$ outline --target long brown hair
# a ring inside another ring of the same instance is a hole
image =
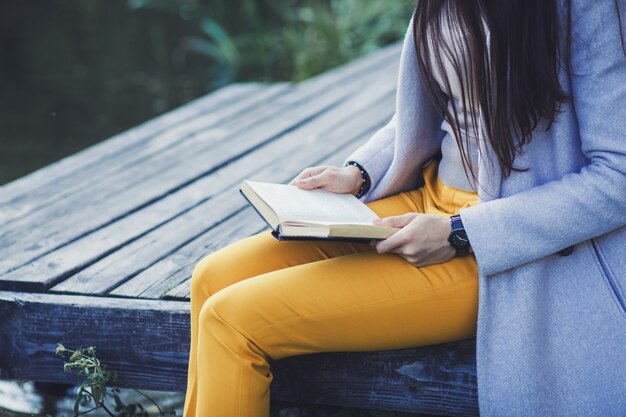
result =
[[[461,150],[463,165],[467,174],[471,161],[468,155],[470,134],[462,135],[459,128],[461,116],[467,126],[468,116],[476,127],[479,110],[482,115],[483,131],[492,147],[504,176],[510,175],[511,170],[524,170],[513,166],[516,153],[531,140],[532,133],[541,118],[548,120],[548,129],[559,112],[560,106],[570,98],[559,83],[559,75],[562,52],[569,54],[570,22],[567,28],[566,50],[561,52],[559,35],[560,29],[556,0],[418,0],[413,15],[413,32],[420,76],[433,104],[453,128],[455,139]],[[463,108],[467,111],[461,113],[452,104],[452,112],[448,108],[448,97],[452,97],[450,77],[445,74],[443,56],[448,57],[461,84]],[[446,42],[443,25],[455,29],[454,40],[462,43],[463,53]],[[433,67],[442,75],[445,88],[441,89],[433,75]],[[571,22],[571,5],[566,1],[566,21]],[[489,31],[490,41],[488,45],[483,19]]]

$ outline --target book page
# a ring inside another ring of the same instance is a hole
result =
[[[378,217],[374,212],[361,201],[351,194],[339,194],[321,189],[305,190],[293,185],[266,183],[246,180],[250,186],[275,212],[282,221],[296,221],[300,220],[333,223],[371,223],[371,220]]]

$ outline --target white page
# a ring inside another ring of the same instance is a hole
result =
[[[337,223],[366,223],[371,224],[371,220],[378,217],[371,209],[351,194],[339,194],[321,189],[305,190],[293,185],[266,183],[246,180],[254,190],[276,213],[282,221],[297,220],[306,220]]]

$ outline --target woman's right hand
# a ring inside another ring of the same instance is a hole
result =
[[[295,185],[303,189],[311,189],[320,188],[337,193],[350,193],[356,196],[360,188],[362,181],[362,177],[359,169],[355,165],[350,165],[342,168],[326,165],[318,166],[305,168],[302,172],[289,183],[289,185]]]

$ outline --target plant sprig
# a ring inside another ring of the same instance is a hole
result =
[[[71,350],[58,343],[55,350],[55,355],[68,359],[64,364],[64,372],[75,372],[77,377],[77,385],[73,411],[75,417],[84,415],[100,409],[104,410],[110,417],[151,417],[142,405],[138,403],[125,404],[120,397],[120,388],[109,388],[109,384],[117,379],[117,372],[108,371],[96,356],[96,348],[92,346]],[[154,400],[136,388],[135,391],[153,403],[158,410],[159,417],[166,417],[163,411]],[[112,409],[104,403],[109,396],[113,399],[114,405]],[[167,417],[176,417],[176,411],[172,408]]]

